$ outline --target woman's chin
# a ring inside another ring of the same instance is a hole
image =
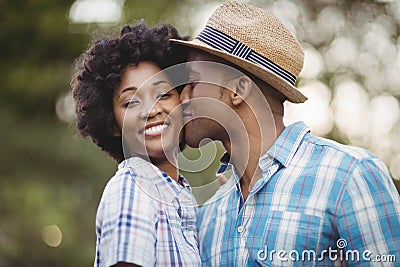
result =
[[[150,159],[161,160],[170,160],[174,159],[178,151],[178,146],[173,146],[175,147],[162,147],[158,149],[153,149],[155,148],[149,149],[147,150],[147,154]]]

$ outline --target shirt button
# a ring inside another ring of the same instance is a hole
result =
[[[244,227],[243,226],[239,226],[237,229],[238,232],[241,233],[244,231]]]

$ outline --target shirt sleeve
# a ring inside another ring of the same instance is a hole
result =
[[[343,249],[345,257],[350,266],[394,266],[397,262],[383,262],[382,259],[394,261],[393,255],[398,258],[394,259],[399,262],[400,248],[400,198],[389,173],[385,165],[378,158],[370,158],[358,162],[354,168],[340,202],[337,218],[338,231],[340,238],[337,243],[338,247]]]
[[[106,187],[99,205],[96,218],[97,244],[95,265],[100,266],[111,266],[119,262],[133,263],[142,266],[154,266],[156,237],[157,213],[156,202],[137,181],[135,174],[126,169],[123,172],[119,171],[109,182]]]

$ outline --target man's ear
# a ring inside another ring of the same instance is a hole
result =
[[[236,79],[234,86],[234,92],[231,92],[231,98],[232,104],[236,106],[241,104],[242,102],[246,100],[248,96],[249,96],[253,86],[253,82],[252,81],[248,76],[244,75],[243,75]]]

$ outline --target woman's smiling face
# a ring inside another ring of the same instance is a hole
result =
[[[149,157],[152,160],[164,160],[166,155],[178,149],[179,143],[182,139],[182,114],[180,104],[179,95],[177,91],[171,84],[169,79],[156,64],[148,61],[142,61],[136,66],[132,66],[128,65],[124,70],[120,85],[114,90],[113,99],[113,109],[116,125],[115,135],[123,135],[125,155],[138,156],[145,158]]]

